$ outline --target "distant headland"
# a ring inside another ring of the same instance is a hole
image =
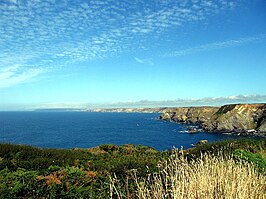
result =
[[[226,105],[219,107],[201,107],[179,108],[175,108],[165,112],[160,116],[160,119],[168,121],[187,123],[198,124],[203,130],[213,132],[224,132],[235,133],[243,135],[257,135],[266,136],[266,104],[264,103],[262,104],[234,104]]]
[[[158,119],[180,123],[195,124],[201,128],[206,131],[215,132],[222,132],[235,133],[243,135],[257,135],[266,136],[266,103],[261,103],[259,104],[231,104],[218,107],[205,106],[199,107],[185,107],[171,108],[167,107],[159,108],[128,108],[92,109],[87,111],[96,112],[125,112],[132,113],[130,112],[149,113],[162,113]]]

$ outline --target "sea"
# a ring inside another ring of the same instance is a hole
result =
[[[160,114],[154,113],[107,113],[64,111],[60,112],[44,111],[29,111],[27,112],[0,112],[0,143],[8,143],[30,145],[45,148],[86,148],[95,147],[104,144],[112,144],[119,145],[130,144],[150,146],[160,151],[176,148],[182,148],[186,149],[191,147],[200,140],[207,140],[211,142],[230,139],[239,139],[244,137],[233,135],[220,133],[206,132],[201,132],[194,134],[188,133],[189,125],[181,124],[158,120]]]

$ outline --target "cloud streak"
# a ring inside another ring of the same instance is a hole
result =
[[[190,48],[180,50],[169,53],[164,56],[167,56],[173,57],[178,56],[183,56],[192,54],[197,53],[214,50],[228,48],[240,46],[247,44],[256,42],[263,41],[266,39],[266,34],[262,34],[255,36],[251,37],[247,37],[238,39],[225,41],[221,42],[215,42],[198,46]]]
[[[20,66],[16,65],[15,66],[4,68],[1,70],[0,71],[0,88],[5,88],[13,86],[19,84],[27,82],[37,76],[43,73],[44,73],[43,69],[33,69],[33,68],[25,70],[26,69],[20,70]]]
[[[140,64],[149,65],[153,66],[154,64],[154,62],[150,59],[141,59],[137,57],[134,57],[135,61]]]

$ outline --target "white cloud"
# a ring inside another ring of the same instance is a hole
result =
[[[17,4],[18,2],[18,0],[9,0],[10,3]]]
[[[191,22],[200,21],[206,22],[206,18],[226,10],[234,8],[239,4],[238,0],[220,0],[210,1],[206,0],[189,2],[172,0],[166,1],[156,1],[152,4],[144,0],[130,1],[123,0],[121,1],[111,0],[101,1],[95,0],[89,1],[81,0],[74,3],[70,0],[59,1],[49,0],[44,1],[38,0],[19,1],[15,0],[6,0],[0,6],[0,45],[0,69],[12,64],[16,64],[23,65],[20,70],[24,69],[25,74],[22,72],[16,75],[21,77],[19,79],[12,76],[10,82],[26,82],[21,79],[37,76],[35,68],[41,71],[42,68],[64,67],[65,63],[109,58],[123,53],[134,52],[140,49],[145,50],[149,49],[150,45],[157,45],[156,42],[148,42],[154,38],[159,38],[164,33],[173,29],[178,29],[179,27]],[[143,63],[153,65],[152,60],[137,58],[139,63]]]
[[[174,51],[174,52],[166,54],[165,56],[183,56],[201,52],[219,49],[234,47],[244,45],[250,43],[266,40],[266,34],[261,34],[256,36],[251,37],[247,37],[238,39],[225,41],[219,42],[215,42],[198,46],[190,48]]]
[[[135,57],[134,56],[135,61],[140,64],[149,65],[153,66],[154,64],[155,63],[151,60],[153,59],[142,59]]]
[[[41,74],[44,73],[43,69],[37,69],[39,68],[33,69],[34,68],[28,69],[23,69],[22,72],[20,68],[17,64],[16,66],[8,67],[4,68],[0,70],[0,88],[5,88],[13,86],[19,84],[24,83]]]
[[[35,57],[52,57],[56,59],[55,54],[63,54],[65,58],[70,59],[85,60],[102,58],[115,55],[127,51],[134,51],[138,46],[132,45],[134,40],[147,37],[153,37],[161,34],[171,28],[177,28],[191,21],[199,21],[211,15],[232,7],[229,1],[225,2],[221,0],[217,0],[212,2],[206,0],[200,1],[193,1],[191,4],[187,2],[172,1],[166,2],[157,1],[152,5],[144,0],[132,1],[121,1],[109,0],[101,2],[95,0],[93,1],[73,4],[70,0],[58,3],[53,0],[45,1],[21,1],[15,12],[9,9],[11,5],[7,5],[0,8],[1,15],[0,28],[1,37],[0,42],[4,46],[3,50],[8,53],[13,52],[15,48],[18,54],[24,52]],[[141,9],[135,9],[136,4]],[[17,0],[12,0],[13,4]],[[26,46],[24,41],[27,41]],[[68,54],[63,52],[69,52]]]

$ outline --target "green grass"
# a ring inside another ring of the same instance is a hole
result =
[[[240,139],[236,140],[228,140],[217,142],[209,143],[202,145],[198,145],[197,147],[187,150],[187,155],[193,157],[199,157],[202,153],[206,153],[207,152],[213,154],[226,154],[224,155],[232,154],[234,150],[239,149],[245,150],[250,152],[253,153],[262,153],[266,152],[266,139],[254,140],[256,139]]]
[[[0,198],[93,198],[110,198],[110,192],[111,176],[116,176],[116,184],[124,191],[123,195],[129,195],[134,196],[137,188],[132,177],[132,170],[137,171],[135,177],[142,178],[148,177],[151,173],[155,173],[159,172],[158,165],[163,162],[171,156],[172,150],[161,152],[149,147],[129,145],[118,146],[110,144],[106,144],[90,149],[45,149],[29,146],[6,144],[0,144]],[[260,173],[265,173],[265,165],[266,139],[262,140],[233,140],[207,144],[198,146],[181,152],[188,161],[194,161],[202,156],[203,153],[213,154],[218,157],[232,155],[237,161],[243,160],[254,165]]]
[[[259,172],[264,173],[266,172],[266,159],[260,154],[255,153],[255,154],[245,150],[240,149],[236,149],[235,151],[234,149],[233,155],[235,158],[241,160],[251,163],[258,168]]]

